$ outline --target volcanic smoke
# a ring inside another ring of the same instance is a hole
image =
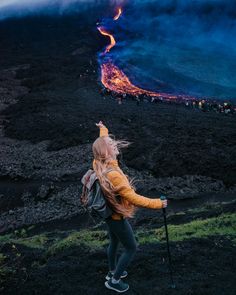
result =
[[[165,99],[169,99],[176,100],[177,98],[186,99],[195,99],[189,96],[175,95],[150,91],[140,88],[132,84],[132,83],[123,71],[118,68],[112,61],[110,57],[102,62],[101,67],[101,81],[105,88],[120,94],[139,95],[145,95],[150,96],[154,98],[157,97],[161,97]],[[98,29],[101,34],[110,38],[110,44],[106,46],[105,50],[102,55],[104,57],[116,44],[114,36],[110,33],[103,27],[98,27]],[[117,13],[114,17],[113,20],[117,21],[122,14],[122,8],[118,8]]]

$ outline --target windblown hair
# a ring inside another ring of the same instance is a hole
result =
[[[109,148],[107,143],[103,137],[98,137],[95,141],[92,148],[95,161],[94,162],[94,169],[98,178],[101,188],[112,210],[116,213],[118,213],[126,217],[134,217],[135,210],[135,206],[123,198],[118,196],[117,190],[120,188],[115,188],[109,180],[107,174],[111,169],[109,167],[109,163],[112,159],[109,153]],[[121,148],[129,147],[130,142],[123,140],[116,140],[109,135],[110,138],[112,138],[113,142],[117,147],[120,153]],[[127,184],[131,186],[134,189],[133,181],[128,178],[119,167],[111,168],[117,171],[127,179]]]

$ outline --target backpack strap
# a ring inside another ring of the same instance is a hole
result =
[[[89,169],[82,178],[81,181],[83,185],[86,189],[91,190],[92,187],[96,180],[98,180],[96,173],[93,169]],[[112,171],[116,171],[116,169],[112,168],[108,168],[107,170],[103,172],[103,176],[104,175]]]
[[[97,177],[95,171],[91,169],[89,169],[84,176],[83,176],[81,181],[83,185],[84,186],[89,190],[91,189],[94,183],[97,179]]]

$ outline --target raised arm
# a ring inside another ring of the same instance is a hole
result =
[[[163,202],[159,199],[151,199],[140,195],[135,192],[131,187],[128,182],[126,178],[117,171],[111,171],[107,173],[107,176],[110,181],[119,195],[127,200],[134,205],[141,207],[143,207],[153,209],[159,209],[163,208]]]
[[[96,126],[98,126],[100,130],[99,135],[100,137],[104,136],[108,136],[108,130],[106,126],[101,122],[103,121],[98,122],[100,123],[96,123]]]

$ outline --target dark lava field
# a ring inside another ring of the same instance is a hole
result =
[[[18,19],[11,19],[0,22],[0,230],[0,294],[87,294],[91,295],[113,294],[103,286],[108,269],[106,251],[108,239],[104,222],[94,224],[83,210],[79,201],[81,189],[80,178],[92,164],[91,145],[99,134],[95,123],[102,120],[116,138],[129,140],[132,144],[121,154],[120,165],[130,176],[136,178],[137,191],[145,196],[157,197],[164,193],[169,199],[167,214],[174,278],[177,289],[171,289],[162,212],[140,208],[131,222],[139,244],[137,254],[127,270],[129,274],[125,280],[131,285],[127,294],[153,295],[160,294],[235,295],[236,221],[236,115],[207,112],[180,104],[163,102],[155,103],[142,101],[138,104],[128,97],[120,105],[114,96],[101,94],[100,71],[97,56],[109,40],[100,35],[96,29],[96,22],[103,13],[110,13],[102,8],[89,13],[89,20],[86,14],[56,17],[37,16]]]

